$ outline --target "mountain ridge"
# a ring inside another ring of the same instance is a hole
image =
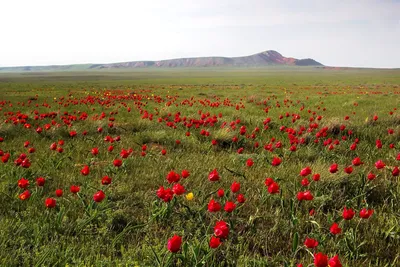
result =
[[[0,71],[13,71],[18,72],[41,71],[53,71],[80,70],[115,69],[149,68],[175,68],[198,67],[257,67],[277,65],[288,66],[323,66],[322,64],[310,58],[300,59],[282,56],[279,52],[272,50],[268,50],[248,56],[232,57],[222,57],[218,56],[206,57],[196,57],[180,58],[152,61],[130,61],[113,63],[99,64],[79,64],[59,65],[35,66],[0,67]]]

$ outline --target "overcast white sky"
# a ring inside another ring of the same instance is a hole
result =
[[[0,66],[41,65],[83,63],[106,63],[126,61],[167,59],[181,57],[214,56],[240,56],[252,54],[267,50],[275,50],[288,57],[303,58],[312,58],[326,65],[335,66],[380,67],[400,67],[400,0],[309,0],[305,1],[295,0],[125,0],[67,0],[0,0]]]

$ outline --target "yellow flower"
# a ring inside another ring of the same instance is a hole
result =
[[[194,196],[195,195],[191,192],[186,195],[186,199],[189,201],[193,200]]]

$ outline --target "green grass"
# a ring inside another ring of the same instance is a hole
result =
[[[314,252],[322,252],[331,257],[338,254],[343,266],[396,266],[400,264],[399,206],[400,190],[399,178],[391,175],[392,167],[400,165],[396,158],[400,150],[400,71],[359,69],[333,70],[306,68],[268,68],[264,69],[184,69],[165,70],[144,69],[122,72],[115,71],[0,74],[0,137],[4,138],[0,150],[11,154],[9,162],[0,165],[0,266],[294,266],[299,263],[312,266]],[[171,169],[178,172],[188,169],[191,176],[181,181],[187,192],[193,192],[195,198],[190,202],[182,195],[165,204],[155,195],[159,186],[169,187],[165,177]],[[188,119],[200,119],[199,110],[203,114],[222,115],[214,125],[187,128],[179,121],[174,129],[158,122],[159,117],[174,119],[177,112]],[[233,180],[241,183],[240,193],[244,194],[246,202],[238,205],[233,213],[207,211],[207,204],[212,197],[223,205],[237,197],[229,190]],[[299,173],[306,165],[321,176],[321,180],[310,184],[308,188],[314,196],[314,200],[298,202],[296,192],[307,190],[301,186]],[[278,129],[283,125],[297,130],[302,126],[308,128],[312,116],[319,127],[311,133],[304,132],[297,138],[304,138],[305,143],[297,145],[297,152],[291,152],[288,134]],[[208,247],[216,220],[225,220],[230,226],[230,236],[215,250]],[[35,110],[40,114],[55,112],[54,122],[61,124],[39,134],[34,129],[52,122],[51,118],[34,120]],[[30,181],[31,198],[22,202],[18,197],[22,190],[16,184],[22,176]],[[183,237],[182,249],[176,255],[167,250],[167,242],[175,233]],[[29,130],[19,124],[5,123],[19,111],[28,115]],[[280,185],[280,194],[270,195],[264,183],[266,177],[272,177]],[[121,148],[134,150],[119,169],[112,165],[113,160],[120,157]],[[68,128],[63,120],[64,112],[79,117],[85,111],[88,115],[87,120],[75,120]],[[364,163],[348,175],[342,171],[357,155]],[[13,162],[22,153],[26,153],[32,164],[29,168],[18,167]],[[351,207],[357,212],[351,221],[344,221],[341,215],[344,206]],[[272,138],[282,142],[282,148],[269,152],[263,148]],[[307,236],[317,239],[320,245],[315,249],[308,249],[302,244]],[[357,213],[365,206],[375,211],[370,219],[361,219]],[[65,141],[63,154],[49,149],[50,145],[61,139]],[[257,126],[260,130],[252,140],[238,133],[243,124],[250,135]],[[332,222],[338,222],[343,232],[335,237],[328,232]],[[93,194],[100,189],[106,193],[106,199],[99,204],[92,200]],[[214,184],[208,180],[208,173],[216,168],[222,178]],[[316,131],[328,126],[328,135],[314,144]],[[341,141],[332,151],[321,144],[329,138]],[[58,205],[53,209],[46,208],[44,202],[47,197],[55,197]],[[107,135],[121,137],[121,141],[110,144],[103,140]],[[28,139],[36,151],[30,155],[22,144]],[[381,158],[388,167],[377,171],[373,164]],[[68,191],[72,184],[81,185],[81,190],[76,196]],[[112,176],[112,185],[104,186],[100,182],[104,175]],[[282,164],[274,168],[270,162],[275,155],[283,159]],[[331,174],[328,170],[332,163],[339,163],[339,173]],[[86,163],[92,169],[88,176],[81,175],[80,171]],[[44,187],[35,186],[39,175],[47,179]],[[374,181],[367,181],[366,175],[372,170],[378,176]],[[222,187],[227,195],[219,200],[215,192]],[[355,151],[348,150],[356,137],[360,141]],[[142,119],[144,109],[153,115],[153,120]],[[382,139],[383,149],[375,149],[375,139]],[[58,199],[54,193],[57,188],[64,189],[64,195]],[[229,122],[241,119],[235,130],[230,129]],[[263,121],[268,117],[272,118],[268,129],[264,129]],[[147,144],[146,157],[141,156],[142,144]],[[95,157],[90,152],[94,146],[101,152]],[[255,165],[246,168],[247,158],[253,159]],[[115,118],[113,129],[108,127],[110,117]],[[70,130],[76,130],[78,135],[72,139],[69,135]],[[202,129],[210,132],[209,138],[200,134]],[[297,114],[301,117],[293,123],[291,114]],[[346,126],[345,131],[334,131],[342,124]],[[96,119],[102,112],[107,116],[102,120]],[[216,139],[219,145],[211,146],[211,139]],[[393,136],[386,133],[389,128],[394,129]],[[309,209],[315,209],[315,215],[309,216]],[[219,107],[211,107],[209,103],[220,103]],[[161,155],[161,149],[167,149],[167,155]],[[106,151],[110,145],[114,146],[113,152]],[[238,142],[232,142],[233,135],[239,138]],[[245,151],[238,155],[237,150],[242,147]],[[98,127],[104,128],[101,133],[96,132]],[[376,121],[371,120],[374,115],[380,118]],[[348,140],[340,140],[344,134]],[[347,130],[354,133],[348,137]],[[237,110],[236,105],[245,107]],[[222,129],[223,122],[228,126]]]

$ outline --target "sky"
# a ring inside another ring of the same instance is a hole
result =
[[[99,0],[0,0],[0,66],[13,66],[91,63],[106,63],[147,60],[158,60],[185,57],[216,56],[245,56],[268,50],[276,50],[286,57],[303,58],[312,58],[328,66],[400,68],[400,0],[204,0],[112,0],[107,1]]]

